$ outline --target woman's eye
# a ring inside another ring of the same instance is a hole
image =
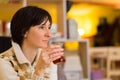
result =
[[[47,28],[50,29],[51,29],[51,25],[50,27]]]
[[[44,26],[39,26],[40,29],[44,29]]]
[[[39,26],[40,29],[51,29],[51,26],[48,27],[44,25]]]

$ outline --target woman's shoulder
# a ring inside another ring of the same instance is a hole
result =
[[[7,66],[10,66],[10,62],[7,60],[3,58],[0,58],[0,67],[2,68],[3,66],[3,68]]]
[[[13,55],[13,48],[11,48],[1,53],[0,54],[0,58],[6,57],[12,55]]]
[[[10,62],[9,57],[12,52],[12,48],[9,49],[1,53],[0,54],[0,64],[3,63],[1,64],[5,64],[9,62],[9,60]]]
[[[12,68],[12,63],[11,65],[8,55],[8,53],[11,51],[9,50],[6,51],[0,54],[0,71],[4,71],[1,73],[5,72],[4,73],[10,69]]]
[[[6,55],[7,55],[7,52],[3,52],[2,54],[0,54],[0,73],[1,75],[0,75],[0,78],[2,78],[2,79],[7,80],[9,79],[9,80],[17,80],[17,79],[13,79],[13,78],[16,78],[17,75],[17,73],[15,72],[13,65],[11,64],[11,62],[9,61],[9,58]],[[12,79],[11,79],[12,78]]]
[[[8,65],[10,62],[10,55],[11,57],[13,53],[12,52],[12,48],[9,49],[1,53],[0,54],[0,67],[2,63],[3,64]]]

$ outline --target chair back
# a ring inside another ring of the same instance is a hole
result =
[[[1,53],[8,49],[12,46],[11,43],[11,38],[10,37],[0,36],[0,53]]]

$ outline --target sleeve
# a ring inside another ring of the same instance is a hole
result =
[[[51,63],[50,70],[49,69],[50,73],[50,80],[58,80],[57,71],[57,65],[53,63]]]
[[[0,58],[0,79],[3,80],[20,80],[19,76],[17,76],[17,73],[14,69],[11,63],[10,62]]]

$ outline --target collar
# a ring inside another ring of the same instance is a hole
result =
[[[12,41],[13,51],[14,49],[15,54],[17,59],[20,64],[25,64],[23,63],[31,64],[29,60],[27,59],[22,51],[21,47],[19,46],[20,45]],[[35,63],[37,59],[38,60],[41,50],[42,49],[38,49],[37,56],[35,60]]]

